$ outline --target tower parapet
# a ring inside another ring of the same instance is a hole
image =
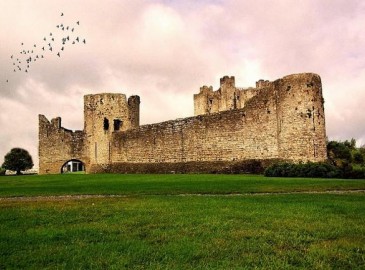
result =
[[[256,84],[256,88],[261,88],[268,87],[270,83],[270,82],[269,80],[265,80],[261,79],[257,81]]]
[[[220,79],[220,86],[221,88],[228,87],[235,87],[235,77],[233,76],[225,76],[221,78]]]

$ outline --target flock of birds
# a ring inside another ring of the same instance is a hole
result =
[[[23,72],[28,73],[31,67],[35,62],[45,59],[46,53],[53,53],[59,57],[61,57],[67,46],[72,45],[79,44],[86,44],[86,39],[79,37],[76,33],[77,27],[81,24],[78,20],[74,25],[67,25],[63,23],[56,25],[57,30],[56,32],[53,33],[51,32],[43,38],[43,41],[39,44],[32,44],[31,47],[26,47],[23,41],[21,44],[21,49],[18,55],[14,54],[9,57],[12,61],[12,66],[13,72]],[[57,31],[63,35],[61,39],[57,36]],[[61,17],[65,16],[61,12]],[[8,84],[9,79],[5,80]]]

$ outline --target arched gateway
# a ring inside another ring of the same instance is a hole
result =
[[[81,172],[85,172],[85,164],[80,160],[76,159],[72,159],[67,161],[62,165],[61,169],[61,173],[70,173]]]

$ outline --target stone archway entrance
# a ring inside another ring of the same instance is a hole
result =
[[[62,165],[61,169],[61,173],[85,173],[85,164],[81,161],[77,159],[72,159],[67,161]]]

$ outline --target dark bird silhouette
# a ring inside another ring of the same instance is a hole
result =
[[[66,30],[69,30],[69,26],[68,27],[67,25]]]
[[[72,28],[71,30],[73,33],[74,29],[74,28]]]
[[[86,40],[84,38],[83,43],[86,44]]]
[[[60,57],[60,53],[58,51],[57,55]]]
[[[55,27],[59,28],[61,26],[58,25]]]
[[[44,58],[43,54],[42,56],[41,54],[41,58]]]
[[[64,47],[62,47],[61,49],[63,52],[64,48]]]
[[[15,68],[14,71],[15,72],[16,72]]]
[[[52,36],[52,33],[50,33],[50,36]]]
[[[63,32],[65,28],[63,26],[62,28]]]
[[[79,25],[79,21],[77,21],[77,25]]]
[[[61,12],[61,16],[64,16],[63,12],[62,14]]]
[[[43,52],[45,49],[43,46],[42,48]]]
[[[52,38],[52,41],[54,41],[54,38]]]
[[[73,41],[72,44],[75,44],[75,41]]]
[[[10,58],[13,59],[13,55],[12,54]]]
[[[46,41],[46,37],[44,37],[44,41]]]
[[[21,43],[22,47],[24,44],[25,43]]]
[[[48,46],[51,46],[50,42],[49,44],[48,42]]]
[[[52,51],[52,47],[50,47],[49,50]]]
[[[8,80],[5,81],[8,83]]]
[[[29,71],[25,70],[26,73]]]
[[[68,41],[70,39],[68,35],[67,38]]]
[[[36,47],[36,44],[34,44],[34,47]]]
[[[78,38],[77,36],[76,41],[79,42],[79,37]]]

